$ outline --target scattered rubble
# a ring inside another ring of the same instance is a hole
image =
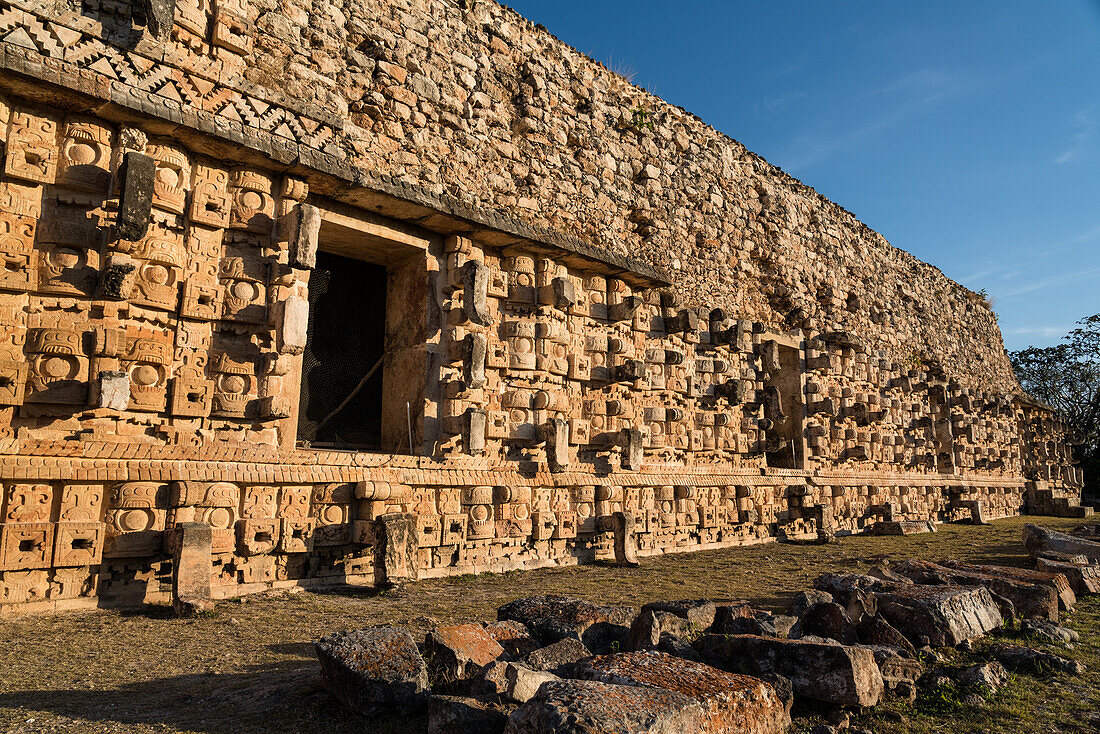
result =
[[[1083,556],[1089,563],[1100,564],[1100,541],[1093,540],[1051,530],[1030,523],[1025,526],[1023,533],[1024,543],[1030,553],[1034,556],[1039,554],[1052,552],[1074,556]]]
[[[747,603],[692,600],[651,602],[639,610],[599,605],[566,596],[528,596],[500,607],[497,621],[434,627],[419,645],[406,630],[382,626],[330,635],[317,642],[323,686],[346,706],[365,715],[387,710],[409,711],[428,706],[430,734],[589,732],[715,732],[769,734],[786,731],[795,697],[833,706],[821,731],[855,731],[843,707],[874,707],[887,695],[915,700],[920,690],[935,696],[946,685],[964,700],[981,700],[1005,686],[1009,671],[1024,675],[1081,674],[1082,664],[1056,653],[1005,642],[975,644],[982,636],[1003,626],[1002,607],[1023,614],[1020,624],[997,635],[1072,647],[1079,635],[1055,623],[1060,606],[1071,609],[1078,593],[1096,593],[1060,568],[1090,569],[1096,566],[1064,555],[1038,558],[1040,563],[1057,564],[1059,570],[1034,570],[945,560],[939,564],[912,560],[874,567],[869,574],[822,575],[815,580],[815,588],[795,594],[791,607],[797,616],[771,614]],[[962,653],[987,659],[971,666],[953,664]]]
[[[1003,644],[993,648],[991,653],[1006,669],[1016,672],[1022,672],[1040,676],[1044,676],[1059,672],[1075,675],[1079,675],[1084,672],[1085,668],[1080,662],[1037,649],[1015,645]]]

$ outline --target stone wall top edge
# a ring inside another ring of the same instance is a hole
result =
[[[952,284],[976,296],[975,292],[946,275],[938,266],[922,259],[904,249],[892,244],[884,235],[862,221],[860,217],[846,207],[830,199],[813,187],[752,150],[731,135],[717,128],[706,120],[685,107],[668,101],[611,69],[602,62],[560,38],[542,24],[529,19],[510,6],[498,0],[489,0],[511,16],[515,20],[545,35],[554,42],[602,69],[606,73],[635,89],[640,93],[678,111],[732,144],[744,155],[764,167],[768,173],[776,177],[792,189],[813,197],[824,207],[848,219],[852,225],[881,240],[883,244],[911,260],[913,264],[932,269]]]

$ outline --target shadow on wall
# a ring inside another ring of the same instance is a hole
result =
[[[290,733],[314,734],[319,731],[335,734],[369,731],[381,734],[402,734],[425,731],[427,721],[422,717],[376,717],[369,722],[339,706],[319,684],[319,666],[314,661],[304,664],[297,662],[259,666],[248,672],[227,674],[203,673],[144,681],[109,690],[38,690],[0,693],[0,709],[20,709],[19,718],[25,721],[40,712],[47,712],[73,720],[77,727],[91,722],[120,724],[130,726],[165,726],[210,734],[244,734],[274,731]]]

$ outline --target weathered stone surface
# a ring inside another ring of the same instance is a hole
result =
[[[792,600],[790,607],[791,614],[798,617],[810,607],[820,602],[832,602],[834,597],[830,593],[816,589],[811,589],[797,593]]]
[[[212,531],[210,526],[205,523],[184,522],[175,524],[171,544],[173,551],[172,581],[173,607],[178,616],[188,616],[208,610],[212,607],[211,591],[212,563],[211,547],[212,541]]]
[[[909,656],[903,649],[887,645],[860,645],[861,648],[868,650],[872,653],[882,675],[885,689],[907,698],[914,689],[915,683],[923,671],[923,667],[919,661]]]
[[[119,172],[120,185],[119,204],[117,219],[118,235],[122,240],[137,241],[144,236],[149,226],[152,206],[154,179],[156,167],[152,158],[139,152],[129,151],[124,154],[122,166]]]
[[[382,571],[383,583],[393,585],[416,579],[417,575],[416,557],[417,539],[415,528],[417,520],[413,515],[406,513],[393,513],[379,517],[379,522],[383,544]]]
[[[471,623],[437,628],[428,633],[425,644],[426,652],[429,662],[429,668],[433,675],[444,680],[456,680],[469,678],[493,661],[506,654],[503,648],[481,624]]]
[[[1057,621],[1059,608],[1058,596],[1051,586],[1030,581],[1025,581],[1003,574],[993,574],[965,568],[951,567],[920,560],[910,560],[895,564],[893,570],[922,584],[950,584],[987,587],[991,592],[1010,601],[1017,614],[1026,617],[1041,617]],[[1068,591],[1068,581],[1065,586]]]
[[[643,605],[641,612],[656,611],[670,613],[687,620],[693,628],[700,631],[709,627],[715,622],[716,606],[712,601],[704,599],[698,600],[684,600],[651,602]]]
[[[324,687],[345,706],[359,713],[368,714],[390,709],[409,711],[427,704],[428,674],[427,667],[412,637],[405,629],[386,627],[373,627],[353,631],[336,633],[321,639],[315,646],[321,665],[321,680]]]
[[[727,673],[704,664],[690,661],[655,652],[633,652],[593,658],[581,664],[577,672],[578,677],[615,684],[659,688],[682,694],[698,701],[703,710],[703,721],[699,732],[737,732],[747,734],[769,734],[783,731],[789,723],[785,707],[772,685],[750,676]]]
[[[647,650],[656,648],[659,644],[663,635],[668,634],[679,636],[686,636],[697,630],[687,618],[668,612],[643,607],[643,611],[637,616],[631,626],[627,640],[627,650]]]
[[[498,734],[504,731],[512,708],[501,704],[493,697],[467,697],[431,695],[428,705],[428,734]]]
[[[962,685],[983,690],[989,693],[993,693],[1000,689],[1008,681],[1008,673],[1001,663],[996,660],[970,666],[957,673],[956,680]]]
[[[905,651],[908,656],[915,657],[916,651],[912,643],[898,630],[881,617],[877,616],[866,616],[862,619],[857,627],[857,634],[859,642],[866,645],[885,645],[895,647]]]
[[[524,597],[498,608],[498,621],[514,620],[523,624],[545,643],[551,643],[569,637],[580,639],[587,629],[598,623],[621,623],[620,611],[612,607],[601,607],[576,598],[557,595]],[[625,623],[629,624],[629,617]]]
[[[548,671],[560,676],[567,676],[571,673],[573,664],[580,660],[588,657],[592,654],[586,646],[575,638],[567,637],[547,646],[534,651],[527,656],[526,663],[534,669],[542,671]]]
[[[485,631],[502,646],[506,653],[515,657],[522,657],[541,646],[540,642],[534,637],[526,626],[520,622],[512,620],[501,621],[484,623]]]
[[[1031,523],[1025,525],[1023,532],[1024,545],[1033,556],[1041,552],[1054,552],[1072,555],[1081,555],[1088,559],[1090,563],[1100,564],[1100,542],[1080,538],[1072,535],[1051,530]]]
[[[991,650],[992,656],[1010,671],[1027,673],[1041,676],[1050,674],[1054,672],[1061,672],[1073,675],[1081,675],[1085,670],[1085,666],[1077,661],[1040,650],[1016,645],[1003,644],[995,646]]]
[[[844,607],[851,620],[858,624],[865,615],[875,615],[877,611],[873,590],[892,588],[892,584],[870,576],[857,574],[839,575],[825,574],[815,579],[814,588],[830,593],[838,604]]]
[[[1046,620],[1038,619],[1026,619],[1021,622],[1020,630],[1023,634],[1044,639],[1048,641],[1066,644],[1072,644],[1079,641],[1079,635],[1076,631],[1059,626]]]
[[[1063,562],[1040,557],[1037,561],[1037,570],[1049,573],[1060,573],[1066,577],[1071,587],[1077,595],[1095,594],[1100,593],[1100,564],[1080,564]]]
[[[870,531],[872,535],[883,536],[901,536],[933,532],[936,532],[934,524],[930,521],[880,521],[871,526]]]
[[[965,640],[973,639],[1001,626],[1003,619],[999,608],[987,588],[981,587],[911,585],[873,592],[878,611],[882,617],[916,644],[920,644],[923,636],[934,646],[953,646]]]
[[[502,661],[495,661],[485,666],[473,682],[473,690],[479,693],[497,695],[518,703],[523,703],[532,698],[543,683],[560,679],[559,677],[547,672],[534,669],[521,663]]]
[[[960,570],[985,574],[996,577],[1032,584],[1036,584],[1049,587],[1057,594],[1060,610],[1070,610],[1076,602],[1076,596],[1066,577],[1061,574],[1023,568],[1005,566],[970,564],[954,560],[943,560],[939,565]]]
[[[687,640],[668,633],[663,633],[657,646],[658,651],[683,659],[695,661],[702,661],[698,653]]]
[[[505,729],[506,734],[683,734],[700,731],[703,724],[703,710],[694,698],[660,688],[608,684],[595,681],[569,680],[545,683],[536,695],[512,714]]]
[[[101,371],[98,378],[96,403],[98,407],[111,410],[122,411],[128,409],[130,397],[130,378],[128,373],[120,371]]]
[[[790,637],[799,638],[805,635],[812,635],[836,640],[846,645],[855,644],[858,640],[856,627],[848,616],[844,608],[834,602],[818,602],[804,611],[798,621],[790,631]]]
[[[867,706],[876,705],[883,691],[882,675],[871,651],[863,648],[824,643],[746,636],[723,636],[708,634],[700,638],[695,645],[705,662],[727,670],[743,671],[756,676],[772,673],[782,675],[791,681],[795,694],[837,704]]]

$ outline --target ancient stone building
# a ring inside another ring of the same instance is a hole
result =
[[[0,610],[57,608],[168,599],[174,581],[221,597],[287,585],[357,584],[638,556],[863,529],[879,520],[954,520],[974,513],[1073,512],[1080,481],[1056,417],[1018,394],[994,317],[983,300],[884,240],[842,209],[689,114],[646,93],[491,0],[60,0],[0,0],[0,125],[5,130],[0,183]]]

